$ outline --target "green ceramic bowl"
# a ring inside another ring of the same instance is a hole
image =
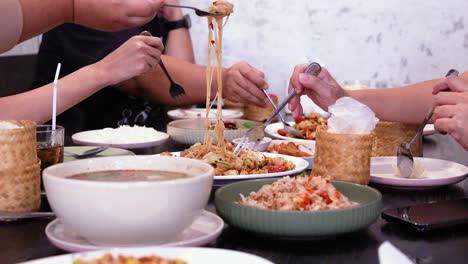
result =
[[[350,200],[359,204],[355,207],[335,210],[327,210],[307,212],[267,210],[234,204],[241,199],[239,193],[248,196],[250,192],[259,190],[263,185],[270,184],[278,179],[264,179],[259,180],[244,181],[228,185],[217,190],[215,194],[215,205],[219,215],[230,225],[237,228],[260,235],[279,239],[300,240],[306,240],[323,239],[363,229],[370,225],[378,218],[382,208],[382,196],[378,191],[370,187],[351,183],[336,181],[332,181],[332,184],[342,193],[347,196]]]

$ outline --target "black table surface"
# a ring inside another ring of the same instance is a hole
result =
[[[242,251],[258,255],[277,263],[297,264],[302,263],[378,263],[378,248],[382,242],[389,241],[397,247],[416,263],[468,263],[468,225],[448,228],[422,233],[397,225],[388,223],[380,218],[367,229],[361,231],[326,240],[304,242],[278,241],[270,239],[264,239],[248,233],[226,226],[219,238],[211,244],[206,246]],[[46,226],[52,219],[36,219],[7,223],[0,223],[0,264],[13,263],[67,253],[52,245],[47,239],[44,232]],[[433,201],[456,199],[467,197],[468,187],[468,179],[455,185],[422,191],[389,189],[375,186],[383,195],[384,207],[402,206]],[[468,153],[449,137],[440,135],[425,137],[424,156],[454,161],[468,166]],[[169,148],[174,150],[181,147],[170,143]],[[207,209],[214,212],[214,207],[211,201]]]

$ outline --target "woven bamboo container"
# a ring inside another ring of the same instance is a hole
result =
[[[270,104],[267,105],[267,107],[259,107],[255,105],[251,104],[244,106],[244,115],[247,119],[255,121],[262,122],[266,121],[273,113],[275,111],[274,107]],[[273,102],[277,105],[278,103],[278,98],[275,94],[270,94],[270,96]],[[279,116],[275,117],[273,121],[278,121],[278,117]]]
[[[380,121],[376,126],[374,131],[375,135],[374,143],[372,152],[372,156],[396,156],[397,151],[398,147],[401,143],[405,143],[409,142],[416,133],[420,125],[406,124],[394,122],[388,122]],[[414,156],[421,157],[423,156],[423,148],[422,135],[412,144],[412,152]]]
[[[356,134],[342,134],[330,133],[326,131],[326,127],[319,127],[317,130],[315,157],[312,172],[313,175],[327,176],[334,180],[338,180],[362,184],[368,184],[370,176],[370,161],[374,137],[373,133],[364,135]]]
[[[27,167],[35,164],[37,160],[36,145],[36,123],[32,121],[19,121],[22,128],[12,129],[0,129],[0,153],[1,157],[0,162],[0,170],[14,169],[20,167]]]
[[[16,169],[0,170],[0,211],[7,212],[13,212],[18,213],[36,211],[39,209],[41,200],[40,195],[40,160],[37,160],[36,163],[27,167],[19,167]]]

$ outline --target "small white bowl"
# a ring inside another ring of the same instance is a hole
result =
[[[121,156],[119,157],[105,157],[73,161],[52,166],[43,171],[44,184],[49,202],[53,210],[64,224],[67,232],[74,232],[90,241],[94,244],[107,247],[153,245],[163,243],[175,237],[190,225],[202,211],[206,205],[210,194],[213,180],[214,170],[210,164],[196,160],[182,158],[154,156]],[[76,180],[67,177],[81,173],[106,170],[158,170],[188,173],[191,177],[180,179],[161,181],[120,182]]]
[[[172,140],[182,144],[191,145],[204,142],[205,132],[205,119],[187,119],[183,120],[178,120],[170,122],[167,126],[167,132],[170,136]],[[225,140],[231,142],[233,139],[241,137],[248,131],[251,126],[262,125],[259,122],[242,119],[230,119],[224,121],[230,121],[234,122],[238,125],[239,129],[226,129],[224,132],[224,136]],[[242,127],[241,125],[245,123],[251,125],[248,127]],[[211,134],[214,132],[210,129],[209,133]],[[215,122],[214,118],[211,122]]]
[[[264,137],[261,141],[256,147],[255,150],[261,152],[265,151],[269,145],[272,141],[272,139],[268,137]],[[233,140],[232,141],[233,145],[236,146],[241,142],[242,138],[237,138]],[[250,142],[248,143],[252,145],[252,148],[255,143],[254,142]]]

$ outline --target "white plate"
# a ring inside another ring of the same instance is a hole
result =
[[[307,143],[312,141],[315,142],[315,140],[299,139],[289,137],[278,134],[278,129],[282,129],[283,128],[283,124],[280,122],[276,123],[273,123],[269,125],[265,128],[265,133],[271,137],[278,139],[288,140],[299,143]],[[295,122],[288,122],[291,126],[295,124]]]
[[[107,253],[110,253],[115,256],[120,255],[140,257],[145,256],[155,255],[167,258],[179,258],[184,260],[190,264],[217,264],[221,263],[226,264],[273,264],[273,263],[263,258],[247,253],[230,250],[211,248],[191,248],[149,247],[139,247],[137,248],[128,248],[114,249],[90,252],[79,253],[63,255],[51,257],[25,262],[22,264],[72,264],[74,259],[75,260],[79,258],[89,260],[102,256]]]
[[[279,177],[291,175],[298,174],[304,171],[309,166],[308,162],[301,158],[278,154],[263,152],[259,152],[263,155],[269,157],[281,157],[294,163],[295,165],[295,169],[283,172],[271,173],[258,174],[244,175],[222,176],[214,176],[215,183],[217,181],[235,180],[233,181],[240,180],[248,180],[253,179],[270,178]],[[172,152],[172,155],[179,156],[181,152]]]
[[[154,130],[154,134],[152,135],[152,139],[141,140],[130,143],[113,142],[108,140],[103,140],[100,136],[103,130],[99,129],[100,130],[93,130],[85,131],[73,134],[72,137],[73,142],[78,145],[93,146],[109,146],[118,148],[129,149],[136,149],[153,147],[161,145],[169,139],[169,135],[165,133]]]
[[[306,142],[299,142],[289,139],[287,140],[272,140],[269,145],[268,147],[285,143],[292,142],[298,145],[302,145],[307,147],[313,151],[315,154],[315,141],[309,140]],[[309,163],[309,167],[306,169],[312,169],[313,164],[314,160],[314,156],[311,156],[307,157],[298,157],[305,160]]]
[[[192,224],[192,225],[171,241],[160,246],[168,247],[169,246],[202,246],[207,244],[216,239],[220,234],[224,226],[223,220],[218,216],[205,210]],[[60,249],[71,252],[75,252],[106,249],[106,247],[95,245],[86,240],[86,239],[66,230],[60,220],[56,219],[48,224],[45,231],[46,235],[51,243]]]
[[[190,119],[205,118],[206,113],[206,109],[204,108],[192,108],[188,109],[178,109],[172,110],[167,113],[169,117],[176,120],[183,119]],[[235,119],[240,118],[243,116],[243,112],[239,111],[240,110],[223,109],[222,112],[223,118],[228,119]],[[209,118],[216,118],[216,109],[212,109],[209,114]]]
[[[371,160],[371,171],[370,182],[377,184],[401,188],[429,188],[448,185],[457,183],[465,179],[468,175],[468,169],[466,166],[450,161],[428,158],[420,158],[416,157],[415,160],[419,161],[426,171],[425,178],[411,179],[401,178],[394,175],[396,163],[396,157],[373,157]]]
[[[423,131],[423,135],[426,136],[428,136],[436,133],[436,131],[434,125],[435,124],[428,124],[424,127]]]

